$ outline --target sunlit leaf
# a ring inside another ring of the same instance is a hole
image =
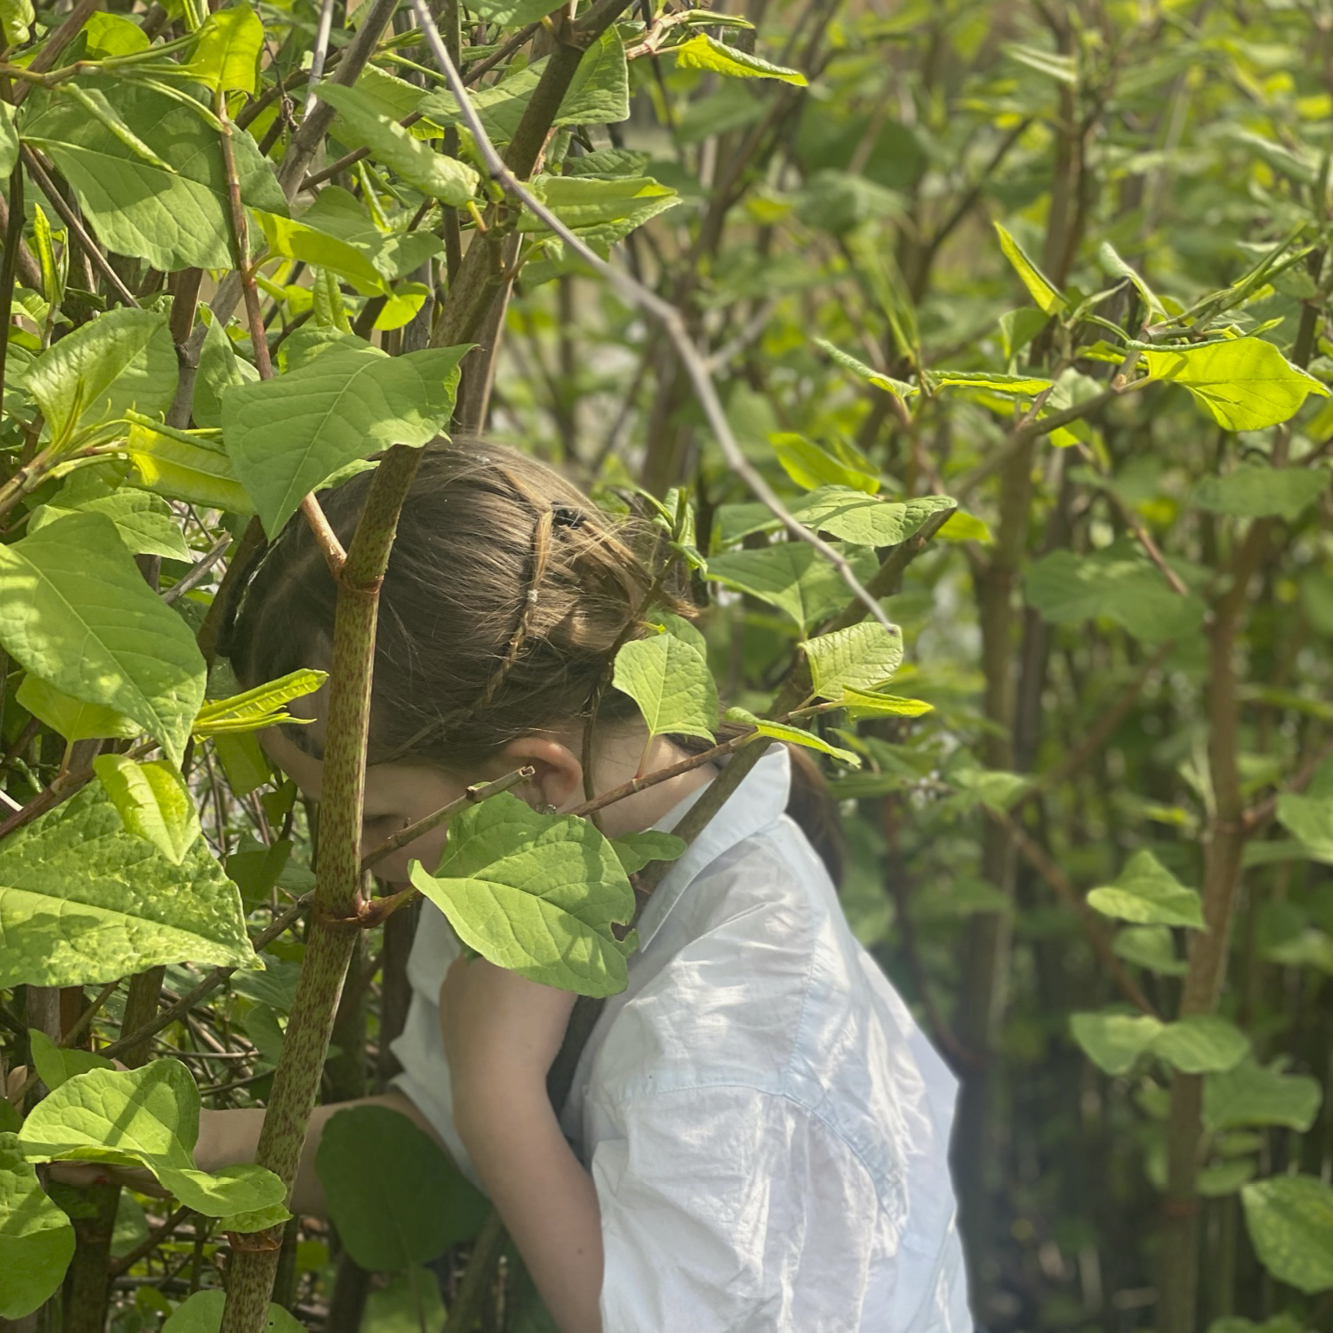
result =
[[[862,762],[860,756],[849,750],[835,746],[815,733],[796,726],[761,718],[740,707],[733,707],[727,710],[726,719],[731,722],[753,727],[758,734],[769,738],[815,750],[833,757],[854,768],[859,768]]]
[[[98,784],[92,784],[66,803],[9,836],[0,847],[0,936],[6,943],[0,954],[0,986],[23,984],[58,986],[102,983],[161,964],[188,961],[226,966],[259,967],[246,931],[239,893],[200,840],[176,867],[149,842],[126,831],[121,816]]]
[[[625,643],[615,657],[613,685],[636,701],[652,736],[676,733],[712,738],[716,725],[719,705],[716,687],[705,659],[697,650],[675,635],[665,633]]]
[[[25,1158],[15,1133],[0,1133],[0,1319],[18,1320],[37,1310],[58,1288],[75,1250],[75,1233],[68,1216],[44,1194],[33,1167]]]
[[[636,942],[633,934],[618,941],[611,926],[628,922],[634,911],[634,895],[615,849],[590,822],[569,816],[542,816],[508,792],[469,808],[453,820],[443,859],[433,876],[416,861],[411,866],[411,881],[445,914],[463,942],[494,963],[541,983],[595,997],[618,993],[627,983],[626,958]]]
[[[327,672],[304,668],[231,697],[206,703],[201,707],[192,728],[195,737],[202,738],[224,734],[248,732],[293,720],[283,707],[293,700],[316,692],[327,679]]]
[[[196,1169],[192,1155],[199,1128],[199,1091],[185,1066],[173,1059],[159,1059],[141,1068],[123,1071],[98,1069],[66,1080],[30,1113],[19,1134],[25,1154],[32,1161],[76,1160],[145,1167],[182,1203],[211,1218],[282,1203],[287,1191],[279,1177],[255,1164],[228,1167],[212,1174]]]
[[[1016,272],[1036,304],[1046,316],[1057,315],[1065,310],[1068,302],[1055,286],[1037,267],[1010,233],[998,221],[994,225],[1002,251]]]
[[[187,68],[191,75],[214,90],[224,92],[239,91],[255,95],[264,35],[263,25],[247,0],[240,0],[230,7],[210,12],[198,31],[195,49]]]
[[[52,522],[73,512],[100,513],[111,519],[128,551],[133,555],[148,554],[188,562],[192,554],[184,539],[178,522],[168,505],[158,496],[125,486],[111,495],[80,502],[75,509],[62,507],[59,495],[54,503],[41,506],[34,510],[28,524],[27,533],[33,534]]]
[[[1189,390],[1200,407],[1226,430],[1256,430],[1285,422],[1295,414],[1310,393],[1328,397],[1329,391],[1317,379],[1287,360],[1273,344],[1255,336],[1185,348],[1143,352],[1144,365],[1153,377],[1176,383]]]
[[[707,34],[699,34],[669,49],[667,53],[674,56],[681,67],[708,70],[728,77],[773,79],[801,87],[807,86],[808,80],[800,71],[768,62],[761,58],[722,43]]]
[[[171,763],[156,761],[139,763],[122,754],[104,754],[93,760],[93,767],[103,787],[120,813],[127,831],[150,842],[174,865],[181,865],[190,849],[202,834],[194,800],[179,771]]]
[[[1227,1071],[1208,1075],[1204,1087],[1203,1123],[1210,1132],[1252,1126],[1281,1125],[1303,1134],[1315,1123],[1323,1097],[1319,1081],[1307,1075],[1293,1075],[1282,1072],[1281,1061],[1268,1069],[1246,1060]]]
[[[901,664],[903,655],[902,632],[895,626],[891,631],[873,620],[865,622],[805,641],[804,647],[810,666],[814,695],[829,700],[841,699],[846,691],[870,691],[891,677]]]

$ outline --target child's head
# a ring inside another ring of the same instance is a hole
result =
[[[609,654],[642,602],[649,580],[640,562],[609,519],[552,469],[505,447],[468,441],[427,447],[400,517],[398,533],[381,592],[374,672],[369,760],[420,758],[462,775],[474,771],[519,736],[578,724],[608,666]],[[255,567],[243,592],[224,649],[247,687],[305,666],[329,666],[337,590],[306,523],[291,522]],[[329,520],[345,544],[349,542],[373,476],[367,471],[321,499]],[[632,700],[608,690],[598,710],[599,725],[635,717]]]

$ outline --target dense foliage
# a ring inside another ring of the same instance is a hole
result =
[[[652,633],[622,646],[612,672],[656,733],[712,737],[725,710],[733,775],[776,738],[819,751],[845,816],[847,915],[962,1080],[954,1161],[978,1321],[990,1328],[1333,1329],[1333,748],[1329,193],[1333,15],[1324,0],[844,4],[802,0],[726,14],[609,0],[547,12],[544,0],[197,5],[32,7],[0,0],[0,172],[5,176],[0,451],[0,783],[0,1062],[29,1069],[0,1101],[0,1325],[76,1333],[278,1328],[391,1329],[543,1326],[512,1254],[491,1284],[504,1233],[428,1140],[365,1108],[334,1118],[318,1159],[335,1227],[289,1219],[284,1203],[309,1106],[382,1087],[404,1011],[413,896],[369,897],[358,860],[360,756],[375,587],[416,450],[440,431],[480,429],[561,464],[611,509],[645,514],[707,608],[697,628],[646,603]],[[476,950],[590,998],[623,988],[632,873],[653,881],[680,841],[603,838],[590,818],[538,815],[511,794],[517,775],[452,811],[447,856],[412,877]],[[325,796],[317,813],[270,772],[252,734],[323,680],[307,671],[245,695],[214,658],[221,590],[265,532],[322,518],[311,493],[343,479],[379,459],[368,516],[347,552],[325,542],[341,586]],[[207,1174],[192,1159],[200,1107],[272,1106],[257,1165]],[[148,1168],[167,1197],[49,1178],[61,1157]],[[537,899],[510,886],[570,864],[588,868],[577,892]],[[482,898],[513,924],[502,940],[467,906]]]

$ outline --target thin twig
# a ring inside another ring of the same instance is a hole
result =
[[[127,307],[138,307],[138,302],[84,227],[80,219],[57,188],[41,162],[38,153],[24,142],[21,146],[22,158],[37,185],[53,206],[93,264],[110,285],[118,300]]]
[[[531,766],[523,766],[496,780],[469,786],[463,796],[404,828],[362,858],[361,869],[365,871],[406,845],[434,830],[457,814],[473,805],[513,788],[530,779],[536,772]]]
[[[694,345],[679,310],[627,274],[607,263],[523,185],[496,149],[468,98],[465,84],[444,45],[424,0],[411,0],[418,24],[458,103],[459,109],[494,180],[558,236],[568,249],[606,279],[621,296],[661,322],[685,368],[728,465],[794,537],[810,545],[837,570],[844,583],[881,625],[893,628],[881,606],[863,586],[845,557],[791,515],[771,487],[740,449],[723,408],[705,358]],[[591,19],[596,7],[583,21]]]
[[[323,75],[329,45],[334,7],[334,0],[322,0],[315,44],[312,55],[306,99],[303,110],[303,116],[308,116],[316,103],[316,86]]]
[[[1035,840],[1008,814],[986,804],[985,811],[992,820],[1007,832],[1020,853],[1065,903],[1074,909],[1086,936],[1111,973],[1122,994],[1142,1012],[1153,1017],[1160,1018],[1156,1010],[1124,968],[1122,961],[1113,951],[1107,936],[1093,916],[1091,909],[1064,872]]]
[[[93,14],[102,8],[102,0],[80,0],[46,41],[28,65],[28,73],[41,74],[51,69],[61,54]],[[14,89],[11,101],[15,107],[19,106],[27,95],[30,84],[24,82]]]
[[[212,548],[203,556],[171,587],[162,593],[163,603],[171,604],[202,582],[225,553],[233,539],[229,533],[218,539]]]

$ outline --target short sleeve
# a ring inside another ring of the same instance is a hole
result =
[[[603,1327],[616,1333],[658,1333],[665,1328],[689,1329],[694,1333],[853,1333],[862,1327],[863,1306],[878,1252],[885,1250],[884,1221],[871,1177],[846,1144],[816,1117],[788,1098],[743,1087],[693,1088],[634,1099],[615,1110],[623,1135],[600,1140],[590,1163],[601,1209],[605,1267],[601,1304]]]

